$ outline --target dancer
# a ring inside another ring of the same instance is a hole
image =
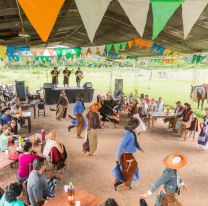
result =
[[[97,144],[98,129],[101,129],[101,124],[98,113],[97,112],[100,108],[100,104],[96,103],[94,103],[89,107],[89,111],[86,116],[88,120],[87,129],[87,134],[89,142],[89,156],[92,156],[96,154]]]
[[[59,120],[62,118],[65,118],[66,117],[68,102],[68,100],[64,90],[63,90],[60,95],[57,105],[56,114],[56,119]]]
[[[86,123],[84,119],[83,114],[85,110],[84,102],[83,101],[83,94],[81,94],[77,99],[74,106],[73,111],[73,117],[69,115],[68,116],[72,119],[72,123],[68,128],[69,132],[73,127],[77,127],[77,138],[82,138],[81,136],[83,129],[87,128],[86,127]]]
[[[203,124],[201,125],[201,129],[200,133],[198,137],[198,149],[202,151],[207,151],[208,149],[208,107],[205,108],[206,114],[206,115],[203,119]]]
[[[139,173],[137,161],[135,159],[133,155],[137,150],[143,151],[139,144],[138,144],[136,132],[139,125],[140,124],[138,119],[137,118],[134,118],[130,119],[126,127],[125,128],[126,132],[124,134],[117,152],[117,161],[116,159],[117,165],[114,167],[113,172],[113,176],[117,177],[116,176],[118,167],[117,167],[120,162],[121,170],[123,173],[123,177],[124,175],[123,181],[121,181],[117,179],[113,181],[115,190],[116,190],[118,185],[124,183],[124,189],[132,189],[131,184],[132,180],[136,180],[135,181],[139,179]]]
[[[178,172],[178,168],[179,169],[183,167],[187,164],[187,157],[182,153],[178,151],[167,156],[163,161],[163,162],[166,167],[166,168],[163,172],[162,176],[153,184],[150,190],[141,196],[141,198],[145,199],[153,194],[160,186],[164,185],[164,191],[161,191],[159,195],[157,196],[155,206],[167,206],[169,205],[182,206],[176,198],[176,194],[180,195],[180,188],[182,187],[185,189],[187,189],[179,176]]]

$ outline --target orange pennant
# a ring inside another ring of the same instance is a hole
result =
[[[53,48],[49,48],[47,49],[51,56],[53,56],[54,53],[54,49]]]
[[[135,45],[138,46],[138,44],[141,44],[142,40],[141,38],[137,38],[133,41],[135,41]]]
[[[151,48],[152,47],[152,43],[148,41],[145,42],[146,50],[147,50]]]
[[[176,51],[171,55],[174,56],[175,56],[179,54],[180,53]]]
[[[42,40],[42,41],[47,42],[49,36],[52,30],[58,16],[60,10],[64,2],[64,0],[18,0],[20,5],[24,11],[26,15],[36,31],[39,35]]]
[[[172,52],[173,51],[169,49],[165,49],[163,53],[163,55],[170,55]]]
[[[132,40],[133,41],[128,41],[128,45],[130,49],[132,48],[134,41]]]

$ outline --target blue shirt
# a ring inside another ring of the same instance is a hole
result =
[[[117,158],[118,160],[121,156],[124,150],[127,153],[135,153],[137,149],[135,141],[135,138],[133,133],[127,130],[124,134],[121,141],[119,148],[117,152]]]
[[[5,125],[10,123],[11,117],[12,116],[3,114],[2,117],[2,125]]]
[[[5,195],[4,194],[0,201],[0,205],[9,206],[24,206],[24,205],[20,200],[16,200],[11,202],[6,201],[5,199]]]
[[[73,114],[75,117],[77,113],[82,113],[80,114],[84,113],[85,108],[84,107],[83,103],[79,100],[78,99],[75,103],[73,110]]]

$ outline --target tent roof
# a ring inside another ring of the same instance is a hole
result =
[[[30,36],[28,43],[29,46],[37,46],[39,45],[44,46],[63,45],[72,47],[83,46],[103,45],[106,44],[131,40],[139,37],[139,34],[131,23],[117,0],[112,0],[96,33],[93,44],[89,39],[74,0],[66,0],[60,12],[57,20],[47,43],[42,42],[40,38],[30,23],[22,10],[21,11],[23,18],[24,26],[25,30]],[[203,52],[207,51],[208,45],[208,6],[207,6],[188,36],[186,40],[184,40],[183,32],[182,13],[182,7],[178,8],[156,40],[156,43],[162,46],[184,53],[188,53]],[[0,0],[0,44],[5,45],[27,45],[25,38],[18,36],[18,33],[22,30],[21,23],[16,3],[16,0]],[[151,40],[152,30],[152,11],[150,5],[147,21],[143,38],[147,40]],[[127,50],[128,55],[149,56],[151,52],[138,48]]]

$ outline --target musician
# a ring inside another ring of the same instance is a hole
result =
[[[64,77],[64,81],[63,82],[65,88],[65,84],[68,88],[69,84],[69,77],[70,77],[72,70],[71,71],[69,70],[68,70],[67,66],[63,72]]]
[[[83,73],[80,69],[79,67],[78,70],[75,72],[76,78],[77,87],[80,87],[80,83],[82,78],[83,78]]]
[[[52,79],[52,84],[55,86],[53,87],[57,87],[58,82],[58,78],[59,72],[57,67],[53,67],[55,68],[51,71]]]

